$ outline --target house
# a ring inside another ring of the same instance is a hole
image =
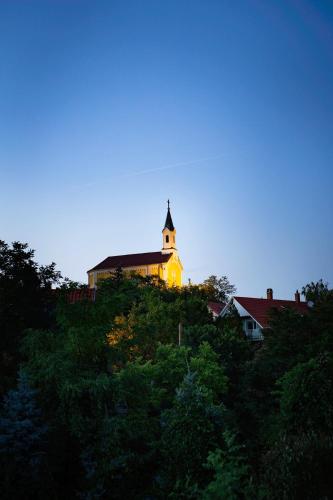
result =
[[[73,304],[78,302],[85,301],[94,302],[96,299],[96,289],[84,288],[77,288],[79,289],[74,289],[69,291],[68,294],[67,299],[70,304]]]
[[[144,276],[155,276],[165,281],[168,286],[182,286],[182,275],[183,267],[179,257],[176,245],[176,230],[173,223],[170,210],[169,199],[166,219],[164,227],[162,231],[163,239],[162,251],[112,256],[108,257],[88,271],[88,282],[89,288],[96,288],[98,281],[112,276],[118,268],[121,268],[125,274],[135,273]]]
[[[209,311],[210,311],[213,316],[214,319],[218,318],[220,315],[222,311],[227,304],[223,302],[219,302],[209,301],[208,302],[207,306]]]
[[[233,297],[220,313],[222,317],[230,313],[231,307],[234,306],[238,312],[241,318],[245,335],[252,340],[263,340],[264,337],[262,331],[269,326],[269,319],[271,310],[274,309],[281,310],[289,308],[294,310],[302,315],[306,314],[308,311],[308,307],[307,303],[300,300],[300,294],[297,289],[295,296],[295,300],[279,300],[273,299],[273,291],[270,287],[267,291],[267,295],[266,298],[243,297],[237,296]]]

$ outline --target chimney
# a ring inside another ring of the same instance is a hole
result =
[[[295,295],[295,301],[296,303],[300,303],[300,294],[298,290],[296,290]]]
[[[267,291],[267,300],[273,300],[273,290],[272,288],[268,288]]]

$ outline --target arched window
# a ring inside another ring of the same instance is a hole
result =
[[[169,243],[169,235],[166,235],[166,243]]]

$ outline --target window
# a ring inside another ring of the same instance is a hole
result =
[[[257,325],[255,321],[247,321],[247,329],[250,330],[255,330],[257,329]]]
[[[166,235],[166,243],[169,243],[169,235]]]

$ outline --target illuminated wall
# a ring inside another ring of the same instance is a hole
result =
[[[123,267],[123,271],[126,275],[132,272],[144,276],[156,276],[165,281],[168,287],[175,286],[179,287],[182,286],[182,275],[183,267],[179,258],[177,249],[176,248],[176,230],[173,224],[168,200],[168,211],[165,225],[162,234],[163,241],[162,254],[171,254],[171,255],[168,261],[162,264],[151,264],[139,266]],[[112,268],[110,269],[88,271],[88,279],[89,287],[93,288],[97,285],[98,281],[112,277],[117,269]]]
[[[167,262],[163,264],[155,264],[140,266],[123,267],[124,274],[136,273],[142,276],[156,276],[165,281],[168,286],[182,286],[182,265],[176,251]],[[90,288],[94,288],[98,282],[98,281],[112,277],[117,269],[106,269],[108,270],[94,271],[90,271],[88,274],[88,283]]]

